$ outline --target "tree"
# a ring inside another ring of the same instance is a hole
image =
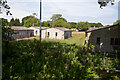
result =
[[[20,26],[21,25],[20,20],[16,18],[17,19],[12,18],[9,23],[9,26]]]
[[[61,27],[70,28],[70,24],[68,23],[67,22],[64,18],[59,19],[55,20],[52,24],[52,27]]]
[[[14,26],[15,25],[14,22],[15,22],[14,18],[12,18],[9,23],[9,26]]]
[[[110,1],[112,6],[113,5],[114,5],[115,0],[98,0],[98,4],[99,4],[101,9],[104,9],[102,7],[108,6],[107,5]]]
[[[3,18],[0,18],[0,23],[1,21],[0,25],[3,26],[8,26],[8,20]]]
[[[76,28],[76,24],[78,23],[73,22],[69,22],[71,28]]]
[[[8,5],[6,0],[0,0],[0,11],[2,14],[1,8],[5,8],[6,10],[6,15],[12,15],[10,12],[10,6]]]
[[[90,27],[102,27],[103,26],[102,23],[89,23],[90,25]]]
[[[90,26],[91,25],[87,22],[78,22],[76,28],[80,29],[84,31],[86,31]]]
[[[51,27],[52,21],[43,21],[42,24],[43,27]]]
[[[66,22],[68,21],[66,19],[62,17],[62,14],[55,14],[51,17],[52,21],[52,27],[63,27],[70,28],[70,24]]]
[[[20,25],[20,20],[16,18],[14,21],[15,26],[20,26],[21,24]]]
[[[118,20],[114,23],[112,24],[115,25],[119,24],[120,26],[120,20]]]
[[[25,20],[24,25],[24,26],[28,27],[35,26],[39,26],[39,19],[38,19],[33,16],[31,17],[29,17],[29,18]]]
[[[60,19],[61,17],[62,19],[62,15],[60,14],[53,14],[53,16],[51,18],[53,22],[56,20]]]
[[[33,17],[31,16],[25,16],[27,17],[23,17],[22,20],[22,25],[24,25],[24,22],[28,19]]]

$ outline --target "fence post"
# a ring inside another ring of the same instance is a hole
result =
[[[104,53],[104,67],[105,65],[105,51]]]

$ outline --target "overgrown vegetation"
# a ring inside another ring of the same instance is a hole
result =
[[[42,43],[41,43],[37,40],[24,40],[20,41],[12,41],[7,43],[5,42],[1,45],[3,45],[3,53],[2,51],[3,57],[3,70],[2,74],[3,76],[3,80],[31,80],[50,79],[91,79],[95,78],[110,79],[120,79],[119,73],[116,73],[112,70],[119,69],[120,69],[120,57],[119,54],[117,59],[115,59],[114,53],[111,58],[111,55],[107,53],[106,53],[104,59],[104,54],[102,53],[92,53],[91,50],[94,47],[92,46],[87,47],[89,48],[80,47],[75,44],[68,44],[56,42],[49,42],[42,41]],[[104,66],[104,62],[105,60],[105,64]]]

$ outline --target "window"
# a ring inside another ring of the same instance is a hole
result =
[[[96,44],[100,45],[100,37],[97,38],[97,43]]]
[[[120,45],[120,38],[111,38],[110,43],[112,45]]]
[[[58,35],[56,31],[55,35],[57,38]]]
[[[116,38],[115,41],[115,45],[120,45],[120,38]]]
[[[17,34],[18,35],[20,35],[19,31]]]
[[[113,45],[114,45],[114,38],[111,38],[110,44]]]
[[[47,36],[49,37],[50,33],[48,32]]]
[[[37,31],[36,29],[36,36],[38,32]]]

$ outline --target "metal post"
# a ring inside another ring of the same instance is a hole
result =
[[[42,31],[41,33],[42,29],[41,31],[41,23],[42,25],[41,20],[42,14],[41,16],[42,12],[42,0],[40,0],[40,41],[41,43],[41,39]]]
[[[104,67],[105,65],[105,51],[104,53]]]

